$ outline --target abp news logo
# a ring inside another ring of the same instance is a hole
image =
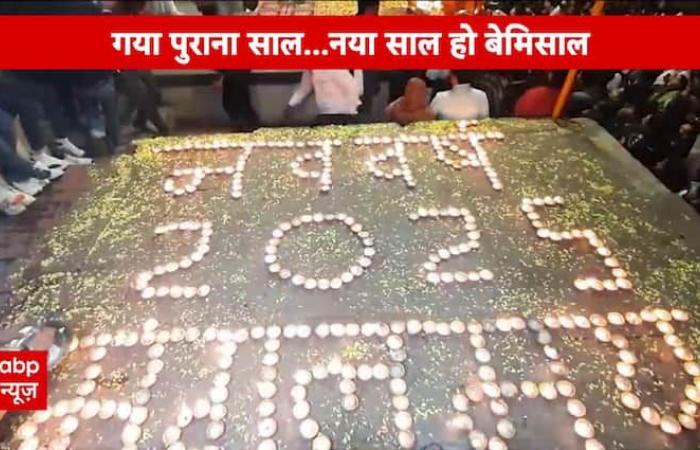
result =
[[[0,411],[13,411],[46,410],[48,401],[48,371],[47,367],[48,355],[47,351],[0,351]]]

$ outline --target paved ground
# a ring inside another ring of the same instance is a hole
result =
[[[37,201],[23,214],[14,217],[0,216],[0,316],[4,322],[10,310],[11,289],[9,279],[11,268],[19,260],[28,258],[35,247],[36,239],[48,232],[68,212],[78,199],[89,191],[90,181],[85,168],[81,167],[73,167],[60,179],[51,184],[47,189],[37,196]]]

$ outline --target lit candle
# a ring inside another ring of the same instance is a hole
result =
[[[593,425],[586,419],[582,418],[578,418],[575,422],[574,427],[575,433],[581,437],[585,439],[589,439],[593,437],[595,433]]]
[[[586,408],[584,404],[580,400],[576,399],[567,399],[567,410],[571,416],[579,418],[585,417],[586,413]]]
[[[674,435],[680,433],[682,430],[680,423],[673,417],[669,415],[663,415],[660,422],[660,426],[663,432]]]
[[[624,406],[630,409],[635,410],[639,409],[641,405],[640,399],[634,394],[630,392],[624,392],[622,395],[621,400]]]
[[[653,407],[646,406],[641,409],[640,414],[643,420],[649,424],[654,426],[658,426],[661,421],[661,417],[657,409]]]

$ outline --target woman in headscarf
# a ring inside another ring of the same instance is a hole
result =
[[[422,79],[414,77],[407,82],[403,96],[399,98],[387,106],[386,113],[391,120],[401,125],[406,125],[414,122],[435,120],[436,116],[435,112],[431,109],[428,103],[428,93],[426,84]]]

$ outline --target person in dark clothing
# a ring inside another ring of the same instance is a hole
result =
[[[17,140],[14,129],[14,120],[12,115],[0,109],[0,172],[5,179],[10,183],[24,182],[32,178],[42,180],[48,179],[51,175],[49,171],[35,168],[32,164],[18,155],[16,151],[17,144]]]
[[[667,158],[671,152],[670,144],[679,131],[686,118],[692,106],[691,96],[685,92],[689,80],[683,75],[679,74],[670,79],[666,86],[662,88],[650,97],[648,107],[653,111],[650,115],[650,126],[653,131],[652,140],[658,162]]]
[[[252,105],[250,93],[251,71],[247,70],[236,70],[234,71],[225,71],[223,75],[222,90],[223,88],[222,99],[223,107],[230,119],[235,130],[242,131],[251,131],[259,127],[259,119]]]
[[[163,119],[158,109],[160,99],[160,95],[155,77],[150,71],[121,71],[116,74],[116,87],[118,91],[124,94],[127,100],[126,108],[120,114],[122,124],[132,124],[140,130],[147,130],[149,122],[153,125],[158,133],[162,135],[167,135],[170,131],[168,126]]]
[[[114,87],[113,73],[108,71],[39,71],[37,72],[24,72],[23,78],[50,86],[57,91],[69,113],[73,113],[75,118],[77,110],[70,109],[74,104],[82,102],[84,109],[88,115],[91,131],[94,131],[95,123],[103,114],[105,123],[104,127],[110,149],[114,151],[120,143],[116,91]],[[100,15],[106,12],[103,8],[102,2],[98,0],[72,1],[45,1],[25,0],[20,2],[0,2],[0,14],[64,15]]]
[[[688,185],[687,166],[686,160],[695,142],[697,136],[697,132],[691,124],[683,124],[678,133],[672,140],[669,146],[670,150],[668,157],[661,163],[659,168],[655,171],[657,175],[667,188],[673,192],[678,192]]]
[[[381,73],[380,71],[366,70],[363,73],[363,93],[360,98],[362,103],[358,108],[358,114],[361,122],[367,122],[371,121],[374,99],[380,89]]]
[[[48,154],[52,153],[57,156],[76,158],[84,156],[84,151],[71,142],[68,136],[69,126],[64,108],[56,90],[49,85],[39,83],[18,75],[19,73],[5,74],[0,77],[0,108],[18,117],[24,130],[35,157],[41,153]],[[47,121],[50,126],[50,131],[45,127]],[[43,157],[40,159],[52,159]]]
[[[622,126],[620,132],[619,142],[638,160],[647,167],[651,167],[659,161],[653,146],[651,136],[652,132],[649,126],[649,121],[648,117],[639,122],[631,122]]]
[[[362,103],[358,108],[358,113],[359,121],[366,123],[371,121],[374,99],[380,89],[381,75],[381,71],[371,70],[363,70],[363,92],[360,98]],[[375,16],[379,14],[379,0],[358,0],[357,16]]]
[[[380,0],[357,0],[357,6],[358,16],[367,15],[379,15]]]
[[[120,132],[119,114],[117,93],[113,74],[109,73],[102,78],[98,77],[91,82],[87,81],[83,84],[77,84],[73,86],[73,92],[81,110],[80,116],[84,119],[93,137],[100,138],[105,137],[108,149],[113,154],[117,152],[122,143]]]
[[[319,114],[314,121],[313,126],[338,125],[351,125],[357,123],[357,116],[355,116],[344,114]]]
[[[156,79],[150,71],[142,70],[135,70],[131,71],[120,71],[116,73],[115,78],[116,89],[126,97],[127,101],[126,108],[120,113],[120,122],[125,125],[134,124],[136,128],[146,131],[149,122],[153,125],[158,133],[164,135],[169,134],[169,128],[161,116],[158,108],[161,98]],[[115,2],[111,10],[112,14],[119,15],[139,15],[143,12],[146,2],[142,0],[136,1],[122,1]]]

